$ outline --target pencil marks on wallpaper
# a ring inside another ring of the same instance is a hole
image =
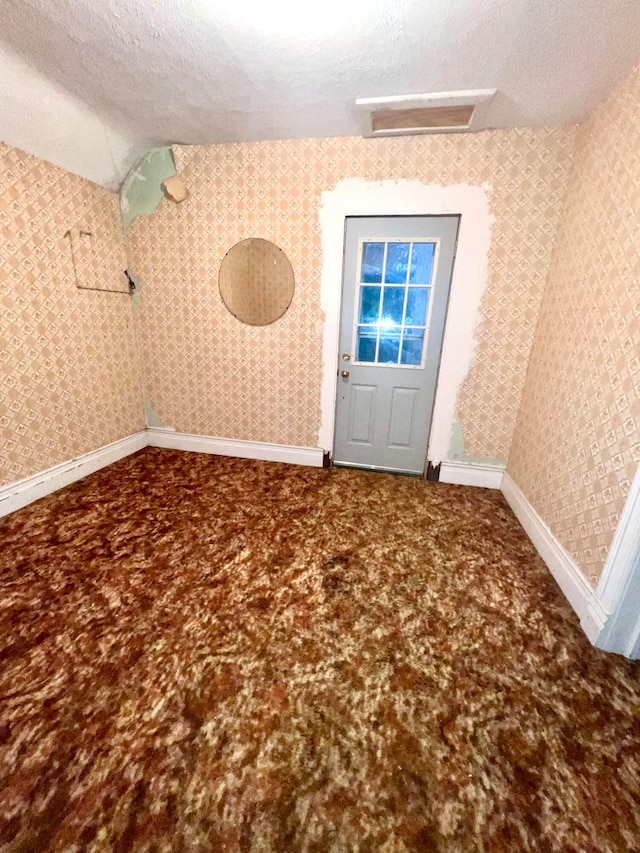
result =
[[[498,131],[468,135],[369,140],[354,138],[314,139],[173,148],[177,169],[191,195],[179,208],[163,200],[153,215],[135,218],[128,229],[132,268],[143,282],[140,317],[148,395],[162,420],[180,431],[303,446],[315,446],[320,418],[323,314],[320,309],[321,237],[318,216],[321,192],[352,176],[371,181],[395,179],[445,185],[490,185],[491,212],[497,217],[490,257],[490,283],[484,298],[476,359],[458,401],[468,456],[507,458],[521,393],[532,335],[569,168],[574,129]],[[271,240],[287,254],[295,272],[296,292],[288,312],[270,327],[247,327],[226,312],[217,289],[217,271],[224,255],[233,244],[250,236]]]

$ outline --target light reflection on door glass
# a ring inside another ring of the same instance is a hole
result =
[[[387,258],[385,276],[385,283],[392,283],[405,284],[407,279],[407,274],[409,258],[410,243],[389,243],[387,249]]]
[[[422,350],[424,339],[424,329],[414,330],[405,329],[402,347],[401,364],[410,365],[420,365],[422,358]]]
[[[411,271],[409,281],[414,284],[430,284],[432,275],[435,252],[435,243],[414,243],[413,248],[411,266]]]
[[[359,323],[377,323],[379,318],[381,286],[363,286],[361,289],[361,303],[360,308]]]
[[[356,349],[357,356],[356,360],[360,362],[367,362],[371,363],[375,362],[377,335],[377,327],[373,328],[359,328]]]
[[[423,361],[436,243],[389,242],[366,242],[362,244],[361,279],[357,317],[355,360],[360,363],[413,366],[420,366]]]
[[[377,363],[388,363],[397,364],[399,355],[401,328],[385,329],[381,330]]]
[[[429,293],[429,289],[425,288],[408,288],[407,305],[405,323],[408,326],[421,326],[425,324]]]
[[[367,283],[380,283],[382,280],[382,274],[384,255],[384,243],[364,243],[361,270],[361,281]]]
[[[402,325],[405,291],[406,287],[385,287],[384,292],[381,320],[382,326],[395,325]]]

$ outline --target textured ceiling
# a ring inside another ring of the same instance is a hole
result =
[[[640,4],[637,0],[344,0],[322,0],[314,6],[303,0],[68,0],[2,0],[2,39],[45,77],[91,107],[94,113],[129,141],[132,151],[152,144],[193,143],[358,134],[361,128],[353,103],[356,98],[494,87],[500,92],[479,116],[483,126],[548,125],[582,120],[639,58]]]

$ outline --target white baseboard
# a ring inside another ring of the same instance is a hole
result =
[[[501,489],[508,503],[574,610],[580,619],[582,627],[589,639],[594,645],[604,626],[608,616],[596,592],[570,555],[557,539],[506,471],[503,476]]]
[[[7,515],[110,464],[147,446],[148,442],[146,431],[142,431],[65,462],[61,463],[22,480],[0,487],[0,517]]]
[[[303,465],[314,467],[323,467],[323,450],[318,448],[309,448],[249,441],[243,441],[175,432],[149,427],[147,431],[149,445],[155,447],[213,454],[234,457]]]
[[[639,465],[626,500],[624,508],[618,522],[596,592],[603,605],[611,617],[597,644],[599,648],[620,653],[633,658],[640,658],[640,469]]]
[[[323,451],[319,449],[225,439],[179,433],[170,428],[149,428],[140,432],[16,482],[0,487],[0,518],[13,512],[149,445],[158,447],[270,461],[275,461],[319,467],[323,466]]]
[[[444,483],[471,486],[500,489],[505,467],[504,465],[496,465],[447,460],[441,462],[439,481]]]
[[[502,466],[453,461],[441,463],[440,482],[501,489],[510,506],[579,618],[583,629],[591,642],[605,649],[635,657],[640,656],[640,626],[636,608],[629,605],[630,591],[639,585],[640,571],[640,468],[637,474],[607,560],[601,581],[597,589],[593,589],[577,565]],[[149,428],[91,452],[0,488],[0,518],[129,455],[147,446],[319,467],[323,465],[323,449],[298,447],[186,434],[165,428]]]

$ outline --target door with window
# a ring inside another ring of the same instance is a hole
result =
[[[459,216],[349,217],[346,229],[334,452],[334,464],[422,475],[424,470],[459,223]]]

